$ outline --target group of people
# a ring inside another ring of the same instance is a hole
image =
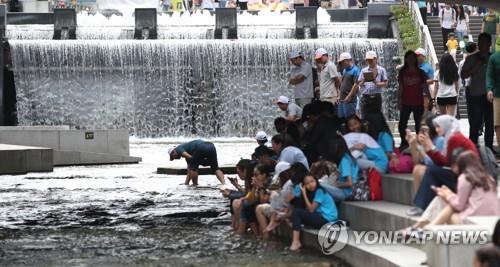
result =
[[[426,50],[407,51],[397,77],[400,95],[400,113],[399,130],[402,141],[398,149],[382,110],[382,94],[388,83],[387,71],[378,64],[376,51],[369,51],[365,53],[366,67],[358,68],[349,52],[340,53],[336,60],[325,48],[317,48],[313,57],[318,80],[313,79],[314,69],[301,52],[291,51],[287,58],[291,67],[287,81],[294,92],[294,97],[280,96],[273,102],[281,114],[274,121],[276,134],[269,140],[263,131],[256,133],[257,148],[249,158],[240,160],[236,166],[238,178],[228,178],[235,189],[224,188],[221,193],[230,200],[233,230],[243,234],[250,230],[255,235],[267,238],[281,222],[290,222],[294,231],[290,250],[300,250],[300,230],[303,225],[316,228],[339,219],[338,204],[343,201],[370,200],[363,185],[371,173],[405,172],[413,173],[414,207],[406,213],[410,216],[419,216],[417,223],[402,231],[409,235],[422,233],[424,226],[440,224],[463,224],[468,216],[500,216],[500,204],[497,193],[496,174],[487,164],[497,160],[489,158],[486,148],[493,150],[493,130],[500,130],[500,51],[490,54],[491,35],[482,32],[477,44],[468,43],[466,58],[460,68],[449,55],[443,56],[436,72],[426,61]],[[170,159],[187,158],[189,172],[185,183],[197,183],[197,169],[200,164],[209,165],[223,184],[224,174],[218,169],[215,148],[212,144],[199,140],[170,149]],[[462,134],[459,121],[454,117],[459,80],[466,84],[469,108],[470,138]],[[415,121],[415,133],[406,128],[411,112]],[[485,130],[485,146],[479,145],[479,135],[484,124]],[[431,109],[436,102],[438,109]]]
[[[367,1],[365,0],[216,0],[192,0],[186,1],[185,5],[188,6],[190,10],[197,9],[203,9],[212,10],[218,7],[223,8],[225,7],[230,8],[237,8],[241,10],[249,10],[253,11],[262,10],[270,10],[275,11],[288,10],[292,10],[298,7],[306,6],[310,6],[330,8],[357,8],[366,7]],[[172,9],[174,0],[161,0],[160,5],[163,11],[168,11]]]
[[[439,14],[442,33],[443,43],[447,49],[448,53],[455,58],[458,51],[463,54],[466,44],[470,41],[472,41],[469,23],[469,17],[473,9],[459,5],[455,5],[445,4],[442,8]],[[492,38],[492,43],[490,47],[492,53],[495,52],[496,46],[496,38],[500,31],[500,18],[493,9],[489,9],[483,16],[482,28],[482,32],[488,33]],[[428,9],[424,6],[423,8],[424,12]]]

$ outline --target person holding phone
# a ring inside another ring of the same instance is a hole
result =
[[[359,75],[357,84],[362,95],[361,102],[361,117],[364,118],[364,114],[369,113],[373,113],[382,112],[382,96],[383,88],[387,88],[388,82],[387,73],[385,69],[377,64],[377,55],[375,51],[368,51],[365,56],[368,66],[361,70],[361,75]]]

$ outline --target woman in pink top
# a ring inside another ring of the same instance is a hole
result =
[[[448,187],[444,186],[434,189],[437,195],[443,199],[448,204],[429,225],[450,224],[460,224],[464,223],[465,218],[469,216],[500,216],[500,203],[497,194],[496,185],[494,180],[486,171],[477,155],[471,151],[464,151],[457,159],[456,163],[452,167],[454,172],[459,173],[457,188],[457,194],[453,193]]]

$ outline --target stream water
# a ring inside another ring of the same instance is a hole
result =
[[[0,266],[222,266],[344,266],[338,262],[315,251],[305,249],[299,253],[288,253],[288,242],[279,240],[266,242],[247,236],[239,236],[231,232],[227,202],[215,188],[217,181],[213,176],[200,176],[200,188],[181,186],[184,177],[155,174],[158,166],[172,167],[185,165],[182,161],[168,162],[166,155],[166,143],[133,142],[131,146],[131,155],[143,157],[143,163],[132,165],[70,167],[56,168],[53,173],[41,173],[13,176],[2,176],[0,180]],[[216,143],[221,165],[232,163],[250,154],[256,144],[248,142]]]

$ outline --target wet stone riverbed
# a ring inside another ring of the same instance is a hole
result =
[[[140,164],[127,165],[73,167],[56,168],[53,173],[36,173],[14,176],[0,176],[0,266],[223,266],[344,266],[318,252],[305,249],[299,253],[288,253],[288,243],[277,240],[266,242],[247,236],[241,237],[231,232],[227,202],[216,189],[217,179],[211,176],[201,176],[199,189],[181,185],[185,177],[156,174],[156,167],[184,166],[182,161],[168,162],[166,155],[166,144],[131,143],[131,155],[144,158]],[[238,162],[239,158],[250,155],[255,143],[217,143],[220,165]]]

